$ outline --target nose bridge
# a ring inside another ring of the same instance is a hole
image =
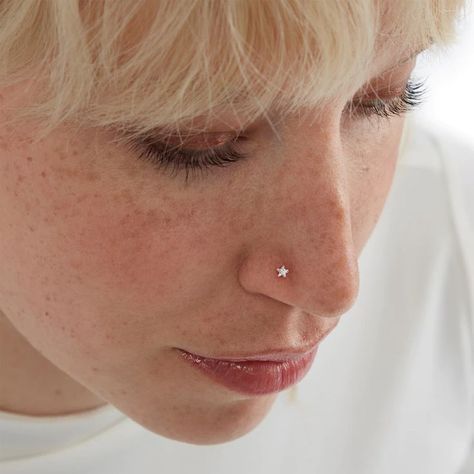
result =
[[[250,291],[264,293],[287,304],[300,308],[309,313],[321,316],[337,316],[347,311],[353,304],[359,288],[357,257],[353,242],[349,192],[342,150],[337,140],[323,140],[316,138],[298,146],[298,157],[286,150],[286,156],[280,163],[269,185],[271,189],[262,190],[260,209],[264,211],[259,226],[268,227],[263,233],[271,238],[257,248],[250,251],[241,269],[241,283]],[[289,270],[285,277],[278,277],[277,267],[284,265]],[[321,147],[314,146],[318,140]]]
[[[326,186],[321,186],[313,200],[307,200],[303,203],[300,218],[302,230],[298,235],[299,239],[296,243],[298,251],[294,253],[295,262],[301,270],[294,268],[294,283],[305,289],[307,295],[300,294],[298,290],[294,293],[295,304],[299,298],[306,311],[324,316],[337,316],[348,310],[352,305],[358,291],[358,278],[357,257],[352,236],[352,225],[348,190],[345,186],[345,177],[338,174],[332,173]],[[314,207],[309,204],[314,202]],[[298,273],[298,281],[295,280]]]

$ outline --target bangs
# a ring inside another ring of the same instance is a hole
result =
[[[14,111],[18,119],[31,119],[41,124],[44,134],[63,122],[72,122],[77,126],[110,127],[131,130],[138,136],[158,129],[171,132],[190,125],[198,116],[213,120],[213,112],[223,107],[230,108],[250,122],[272,110],[286,115],[304,108],[317,108],[331,99],[346,94],[366,81],[368,68],[375,58],[381,56],[392,40],[403,51],[413,51],[433,44],[439,48],[448,47],[456,38],[455,20],[466,5],[463,0],[401,0],[395,1],[359,0],[338,1],[294,0],[185,0],[122,0],[113,2],[101,0],[65,0],[61,1],[9,0],[0,3],[0,86],[5,87],[35,78],[34,102]],[[194,130],[206,129],[205,122]]]

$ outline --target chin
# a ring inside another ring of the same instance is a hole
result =
[[[261,423],[269,412],[278,394],[271,394],[258,397],[251,397],[218,404],[213,401],[208,404],[176,406],[171,409],[154,410],[152,416],[143,411],[137,416],[126,413],[125,414],[148,430],[161,436],[185,443],[197,445],[213,445],[226,443],[244,436],[249,433]]]

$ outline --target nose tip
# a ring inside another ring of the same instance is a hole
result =
[[[262,256],[259,252],[249,259],[245,259],[240,267],[239,280],[246,292],[257,294],[262,294],[304,311],[308,314],[320,317],[336,317],[348,311],[354,303],[357,297],[359,289],[359,280],[357,260],[345,250],[338,260],[331,258],[319,267],[313,265],[309,260],[298,260],[299,266],[291,266],[291,260],[276,261],[273,255]]]

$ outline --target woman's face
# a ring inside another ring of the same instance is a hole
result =
[[[277,140],[267,122],[254,123],[240,147],[249,157],[226,168],[212,168],[202,178],[191,178],[185,187],[183,172],[174,177],[135,157],[130,149],[112,143],[112,130],[58,128],[38,145],[31,144],[32,128],[12,129],[0,121],[0,307],[4,314],[3,335],[7,334],[8,323],[27,340],[18,338],[18,345],[32,345],[49,365],[61,368],[52,384],[69,379],[80,389],[109,402],[153,432],[195,444],[221,443],[242,436],[259,423],[271,407],[277,395],[245,396],[210,381],[181,357],[175,347],[213,358],[255,353],[270,349],[307,347],[335,327],[341,315],[351,308],[358,294],[358,259],[381,213],[394,173],[404,118],[368,119],[344,116],[342,102],[332,104],[316,121],[311,113],[273,119],[281,141]],[[389,76],[377,76],[377,89],[404,87],[416,62],[412,60],[399,67]],[[1,96],[2,110],[29,99],[19,90]],[[228,115],[221,115],[227,126],[216,120],[212,132],[230,132]],[[278,278],[276,268],[283,264],[289,269],[288,278]],[[23,380],[24,396],[28,396],[28,381]],[[394,54],[390,67],[402,58]],[[212,142],[212,138],[202,135],[198,140]],[[73,407],[75,392],[71,388],[70,400]],[[20,356],[14,362],[22,371]],[[54,401],[54,386],[51,386],[51,405]],[[12,357],[13,347],[5,357]]]

